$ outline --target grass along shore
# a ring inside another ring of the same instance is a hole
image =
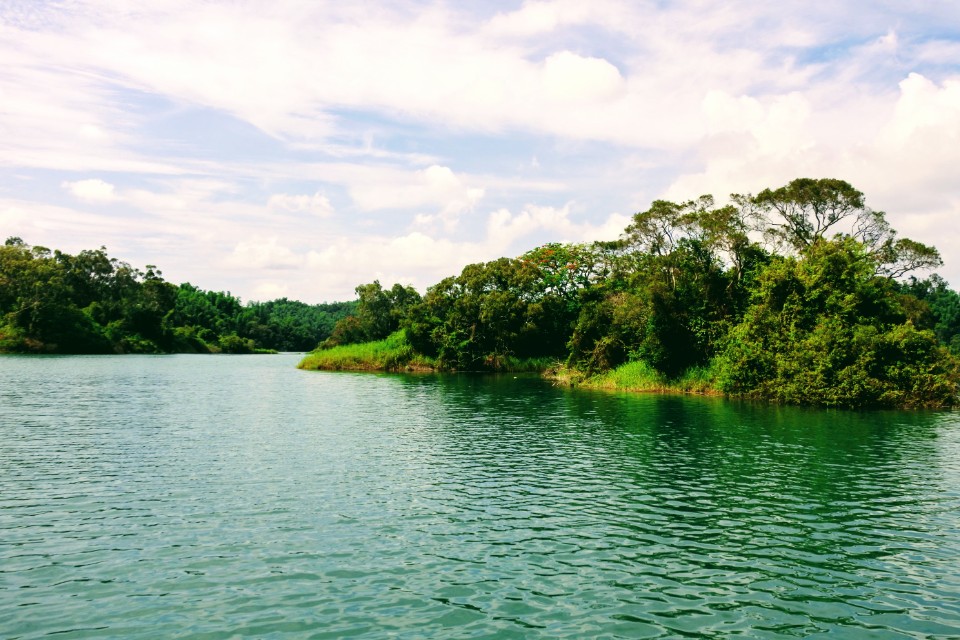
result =
[[[318,349],[307,354],[297,366],[305,370],[406,372],[451,372],[455,370],[443,365],[433,358],[417,353],[409,343],[404,332],[400,330],[390,335],[384,340],[338,346],[327,349]],[[523,359],[507,356],[494,361],[480,363],[475,370],[480,371],[517,372],[530,372],[541,373],[551,368],[556,368],[556,361],[548,358],[530,359]]]
[[[592,375],[563,365],[544,372],[544,376],[558,384],[604,390],[671,394],[675,393],[709,395],[719,396],[724,394],[716,388],[716,376],[710,367],[693,367],[676,379],[668,379],[644,361],[632,361],[619,366],[615,369]]]
[[[550,358],[524,359],[507,357],[495,362],[487,362],[477,369],[504,372],[536,372],[559,385],[622,391],[665,393],[691,393],[709,395],[722,395],[715,387],[715,376],[710,368],[693,368],[677,379],[669,380],[646,363],[638,361],[627,363],[613,370],[590,376]],[[343,345],[308,353],[297,366],[304,370],[405,372],[423,372],[452,371],[441,365],[434,359],[415,352],[401,330],[383,340],[356,344]]]
[[[390,372],[413,371],[437,371],[435,360],[416,353],[401,330],[382,340],[370,342],[337,346],[332,348],[312,351],[305,356],[297,366],[305,370],[383,371]]]

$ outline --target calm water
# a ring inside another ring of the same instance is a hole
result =
[[[297,371],[297,356],[0,357],[0,638],[549,638],[744,637],[941,638],[960,635],[960,415],[947,413],[854,414],[769,408],[698,398],[609,395],[556,389],[534,378],[334,374]]]

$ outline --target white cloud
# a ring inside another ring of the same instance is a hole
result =
[[[551,31],[559,25],[561,19],[559,6],[555,3],[547,2],[528,2],[519,10],[508,13],[499,13],[490,20],[487,26],[488,31],[493,34],[530,37],[529,36]]]
[[[584,103],[598,101],[608,101],[622,97],[626,90],[626,85],[617,68],[606,60],[592,57],[583,57],[568,51],[563,51],[550,56],[544,61],[543,80],[545,90],[551,98],[564,102]]]
[[[622,232],[629,222],[629,218],[620,214],[612,214],[602,224],[576,223],[570,219],[572,205],[568,204],[560,209],[548,206],[527,205],[517,214],[505,209],[500,209],[489,216],[487,224],[488,243],[505,251],[510,248],[520,251],[531,248],[544,242],[586,242],[615,239]],[[518,241],[528,239],[532,237],[543,240],[518,248]]]
[[[334,299],[332,292],[341,292],[338,300],[352,297],[353,286],[378,279],[384,284],[396,282],[411,284],[422,291],[447,276],[459,274],[463,267],[470,263],[490,261],[502,256],[514,256],[545,242],[582,242],[616,238],[629,221],[628,217],[614,213],[599,225],[570,220],[571,206],[560,208],[529,205],[516,214],[506,210],[497,210],[488,215],[484,232],[473,239],[459,241],[415,231],[397,236],[342,237],[330,239],[324,247],[307,252],[304,278],[316,292],[311,299]]]
[[[429,207],[442,218],[451,219],[462,213],[473,209],[480,201],[484,194],[483,188],[469,185],[463,178],[458,176],[449,167],[433,165],[428,168],[411,172],[384,168],[374,168],[358,172],[349,178],[349,192],[353,200],[361,209],[369,211],[389,209],[412,209]]]
[[[882,132],[881,143],[888,148],[896,148],[913,142],[919,135],[924,145],[932,143],[939,147],[956,147],[950,142],[955,142],[960,129],[960,78],[946,80],[941,87],[918,73],[912,73],[899,84],[900,94],[893,117]]]
[[[252,300],[261,301],[266,301],[288,296],[289,289],[288,285],[271,281],[258,282],[253,289],[253,296]]]
[[[105,171],[126,171],[170,174],[183,172],[163,159],[149,156],[130,133],[138,121],[118,98],[117,86],[103,80],[103,70],[89,67],[80,71],[77,67],[85,52],[82,44],[71,35],[69,44],[52,34],[30,30],[20,31],[4,26],[0,19],[0,58],[5,62],[0,67],[0,121],[0,167],[35,167],[82,172]]]
[[[626,71],[626,77],[608,60],[558,47],[532,60],[524,46],[508,46],[480,29],[463,30],[444,9],[421,7],[411,14],[382,8],[368,13],[360,24],[342,10],[318,7],[206,4],[188,10],[189,19],[163,6],[106,14],[82,3],[60,32],[17,33],[35,56],[83,72],[85,95],[100,96],[90,105],[96,113],[104,110],[110,85],[132,87],[234,115],[273,135],[295,140],[322,139],[339,133],[342,120],[332,114],[350,108],[398,113],[417,121],[491,130],[522,128],[567,136],[636,143],[652,132],[664,137],[663,121],[655,122],[650,117],[672,113],[661,107],[663,95],[702,91],[702,85],[691,85],[674,62],[662,67],[659,57],[677,54],[672,48],[652,51],[655,58],[637,59]],[[642,25],[628,5],[607,2],[602,11],[566,3],[528,4],[519,14],[552,16],[544,25],[592,22],[617,29],[610,16],[625,16],[625,24]],[[709,63],[699,56],[697,81],[709,70],[730,76],[729,67],[761,77],[760,60],[751,60],[752,69],[730,64],[723,53],[707,50],[715,60]],[[629,105],[612,112],[604,105],[629,94]],[[292,10],[298,22],[283,16]],[[641,36],[656,32],[644,27]]]
[[[320,192],[318,192],[311,196],[303,195],[273,194],[268,201],[268,208],[275,210],[279,210],[296,213],[302,212],[309,213],[321,217],[328,217],[335,212],[328,198]]]
[[[178,2],[155,3],[123,11],[105,11],[95,2],[79,2],[71,12],[49,18],[61,29],[10,30],[10,73],[52,76],[43,83],[28,82],[35,95],[17,111],[24,118],[36,108],[68,109],[59,120],[76,129],[108,131],[108,110],[119,110],[109,96],[115,86],[148,91],[182,103],[217,109],[291,141],[320,140],[341,134],[347,109],[385,113],[423,123],[490,131],[518,128],[561,136],[637,145],[684,145],[702,132],[698,106],[705,93],[719,88],[736,96],[763,84],[787,92],[807,87],[826,62],[799,64],[788,49],[820,45],[844,31],[853,39],[882,23],[884,15],[868,16],[844,2],[814,14],[797,2],[771,8],[741,1],[714,6],[679,1],[663,8],[612,0],[589,4],[565,0],[527,3],[474,25],[466,25],[456,12],[441,6],[394,7],[374,4],[363,9],[282,2],[238,4],[211,3],[189,8]],[[869,61],[902,55],[901,37],[887,26],[856,54]],[[558,29],[585,26],[607,31],[617,44],[597,43],[616,54],[615,58],[588,51],[590,40],[568,34],[576,49],[566,45]],[[65,95],[51,95],[51,87],[63,87]],[[68,75],[48,71],[57,67],[69,69]],[[500,37],[512,33],[509,45]]]
[[[237,243],[227,261],[229,265],[248,269],[261,270],[278,270],[295,269],[303,265],[303,259],[286,246],[280,245],[277,237],[272,237],[265,240],[248,240]]]
[[[28,244],[37,244],[70,252],[93,248],[106,244],[111,247],[125,245],[144,234],[144,226],[137,220],[53,205],[47,203],[20,199],[0,199],[0,220],[5,235],[19,236]]]
[[[907,10],[886,2],[867,12],[850,0],[816,6],[796,0],[767,4],[738,0],[723,3],[548,0],[499,4],[496,9],[434,2],[337,4],[275,0],[238,3],[165,0],[147,3],[77,0],[64,5],[0,8],[0,172],[30,173],[32,184],[0,179],[4,216],[29,240],[60,247],[83,237],[89,246],[146,247],[147,260],[190,278],[230,279],[249,266],[256,287],[277,283],[269,269],[283,267],[289,293],[346,291],[377,273],[431,283],[467,261],[491,259],[550,240],[586,240],[617,235],[626,219],[609,213],[659,195],[680,199],[776,186],[800,175],[841,177],[851,181],[904,232],[956,254],[958,128],[959,37],[942,27],[958,20],[955,3],[930,3]],[[88,206],[113,202],[111,218],[48,205],[37,194],[61,189]],[[329,258],[327,272],[302,276],[288,267],[307,264],[310,251]],[[592,209],[541,206],[567,200]]]
[[[540,38],[560,28],[588,24],[597,24],[617,31],[626,26],[636,12],[633,4],[606,0],[595,0],[589,3],[585,3],[579,0],[535,0],[523,2],[521,7],[516,10],[496,13],[482,28],[482,32],[492,37],[513,38]]]
[[[114,185],[99,179],[87,179],[85,180],[70,182],[63,182],[61,186],[66,189],[75,197],[85,202],[96,203],[104,203],[111,202],[117,199]]]
[[[22,233],[21,229],[25,228],[24,224],[28,219],[28,215],[25,210],[17,206],[8,205],[0,208],[0,225],[9,233]]]

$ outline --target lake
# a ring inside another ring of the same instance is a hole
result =
[[[557,388],[533,376],[389,375],[297,371],[298,354],[273,356],[1,357],[0,370],[0,638],[606,638],[749,637],[940,638],[960,635],[960,414],[947,412],[852,413],[770,407],[711,398],[599,393]]]

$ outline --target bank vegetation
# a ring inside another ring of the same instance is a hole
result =
[[[660,200],[636,215],[617,241],[586,244],[546,244],[517,257],[470,265],[429,288],[423,296],[399,284],[387,289],[378,282],[358,286],[356,311],[338,322],[320,348],[301,363],[302,368],[436,369],[454,371],[538,369],[565,383],[620,389],[713,393],[785,403],[850,408],[954,406],[960,389],[960,295],[936,274],[921,280],[914,274],[943,264],[937,249],[897,235],[882,212],[867,207],[862,193],[840,179],[798,179],[780,188],[731,197],[729,204],[718,205],[711,195],[681,203]]]

